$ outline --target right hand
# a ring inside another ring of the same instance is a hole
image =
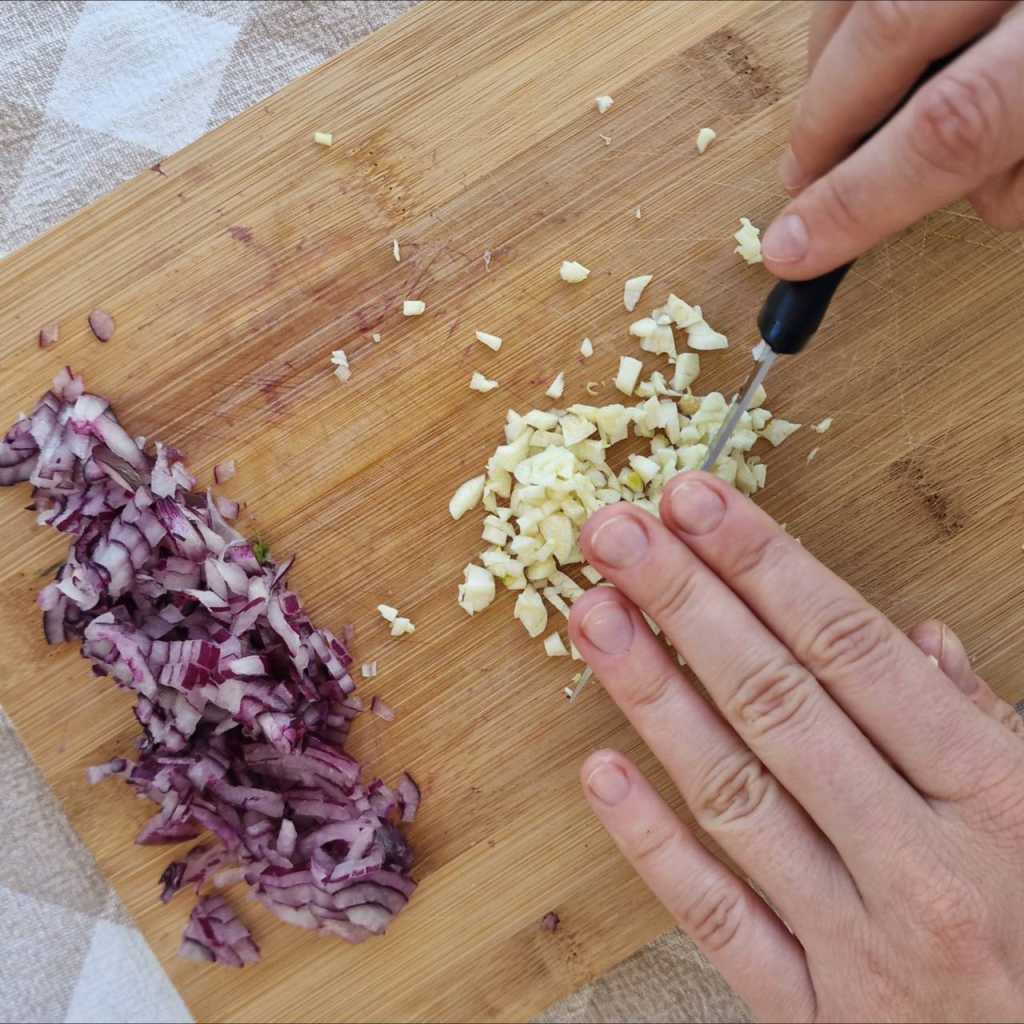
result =
[[[812,18],[809,43],[810,75],[794,114],[789,147],[779,167],[784,186],[796,197],[765,232],[762,255],[768,271],[781,278],[796,280],[817,276],[857,257],[882,240],[950,202],[966,196],[984,220],[1001,230],[1024,228],[1024,3],[1000,0],[829,0],[818,3]],[[892,110],[933,60],[949,53],[977,35],[979,39],[916,94],[890,122],[862,146],[856,144]]]

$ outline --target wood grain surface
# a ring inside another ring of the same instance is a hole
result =
[[[387,695],[398,721],[360,720],[353,747],[387,778],[408,767],[424,787],[423,814],[411,829],[422,887],[386,938],[353,948],[282,925],[255,904],[240,904],[266,952],[263,963],[238,973],[174,957],[191,899],[158,905],[156,879],[172,851],[131,845],[147,810],[121,785],[85,786],[84,766],[129,750],[135,731],[126,695],[91,677],[74,647],[46,648],[33,596],[66,548],[64,539],[34,525],[25,488],[0,494],[0,697],[39,766],[200,1020],[505,1020],[526,1018],[634,951],[670,924],[591,819],[578,792],[578,763],[600,744],[627,750],[679,804],[633,732],[597,686],[574,708],[560,696],[572,668],[525,638],[507,595],[471,622],[454,602],[462,566],[480,549],[478,518],[450,521],[447,498],[499,442],[505,408],[543,405],[546,384],[564,369],[567,401],[583,401],[586,380],[611,378],[619,353],[638,354],[621,301],[625,276],[654,273],[648,297],[660,302],[669,288],[700,305],[734,347],[706,357],[702,385],[733,388],[744,374],[768,275],[732,254],[739,215],[764,226],[785,201],[774,171],[803,67],[806,9],[791,3],[429,3],[161,164],[0,264],[0,414],[5,421],[32,404],[64,361],[113,402],[128,429],[181,446],[204,481],[226,456],[240,465],[226,492],[246,502],[247,524],[280,555],[299,553],[292,581],[318,623],[357,625],[357,659],[378,659],[381,674],[362,689]],[[1011,701],[1022,698],[1022,477],[1014,454],[1022,414],[1021,237],[994,234],[964,206],[938,214],[858,262],[816,343],[770,380],[770,408],[800,422],[835,416],[830,434],[799,433],[771,455],[763,506],[905,628],[933,613],[955,626],[993,686]],[[384,600],[415,620],[416,635],[392,641],[373,609]],[[106,346],[90,336],[85,317],[97,305],[114,314],[118,331]],[[579,259],[594,272],[577,288],[558,280],[561,259]],[[350,353],[352,382],[333,378],[328,355],[338,346]],[[474,368],[500,380],[501,389],[483,396],[466,388]],[[35,346],[40,326],[59,319],[61,342],[45,353]],[[472,340],[475,328],[503,336],[498,355]],[[720,135],[702,158],[693,139],[704,124]],[[402,318],[404,298],[424,299],[426,315]],[[555,935],[538,926],[551,908],[563,919]],[[312,145],[313,130],[334,131],[333,149]],[[577,349],[585,334],[597,351],[584,368]],[[593,108],[598,93],[616,98],[605,116]]]

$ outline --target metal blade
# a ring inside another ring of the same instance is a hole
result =
[[[722,454],[743,414],[748,411],[757,391],[762,385],[778,355],[764,344],[762,357],[755,365],[737,397],[733,402],[727,415],[713,441],[701,469],[707,471],[712,469]]]

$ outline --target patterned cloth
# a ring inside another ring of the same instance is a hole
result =
[[[332,3],[289,0],[35,0],[0,0],[0,258],[21,246],[103,194],[344,49],[412,6],[415,0],[338,0]],[[4,780],[5,847],[0,862],[0,1022],[191,1022],[189,1012],[66,818],[0,710],[0,775]],[[542,1021],[747,1021],[744,1007],[687,939],[673,932],[543,1015]]]

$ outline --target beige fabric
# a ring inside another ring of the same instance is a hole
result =
[[[80,0],[0,1],[0,257],[21,246],[98,197],[404,12],[414,0],[340,0],[332,3],[289,0],[169,0],[165,2],[103,2]],[[0,711],[0,776],[4,781],[5,846],[0,861],[0,1021],[188,1021],[187,1010],[68,822],[10,726]],[[744,1008],[685,938],[672,933],[543,1015],[542,1021],[728,1021],[748,1019]]]

